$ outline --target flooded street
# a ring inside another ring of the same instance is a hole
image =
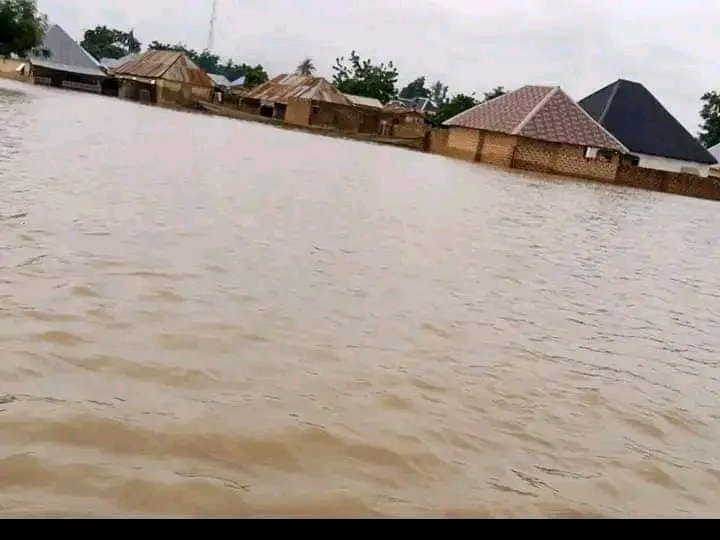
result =
[[[546,179],[404,150],[287,131],[263,125],[152,108],[101,97],[0,82],[0,515],[34,514],[355,515],[720,514],[720,205],[712,202],[563,179]]]

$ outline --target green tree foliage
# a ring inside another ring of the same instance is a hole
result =
[[[306,58],[296,67],[296,74],[305,76],[309,76],[313,75],[316,70],[316,68],[311,58]]]
[[[488,101],[496,98],[506,94],[507,93],[503,86],[497,86],[488,92],[484,92],[484,101]]]
[[[441,81],[436,81],[430,89],[431,93],[430,97],[435,104],[439,107],[447,102],[448,86],[444,85]]]
[[[85,30],[84,37],[80,45],[98,60],[105,58],[111,58],[118,59],[130,53],[140,52],[141,43],[134,37],[134,31],[126,32],[105,26],[98,26],[93,29]]]
[[[702,97],[703,105],[700,114],[703,121],[701,125],[700,141],[704,146],[708,148],[720,143],[720,92],[716,91],[708,91]]]
[[[408,99],[419,98],[430,98],[432,93],[430,89],[425,88],[426,78],[422,75],[400,90],[399,97]]]
[[[473,95],[457,94],[451,99],[440,105],[436,113],[433,118],[433,123],[436,125],[440,125],[447,120],[478,104],[478,102]]]
[[[46,17],[38,12],[35,0],[0,0],[0,56],[9,56],[13,54],[24,56],[30,52],[36,51],[42,41],[47,25]]]
[[[385,103],[397,96],[396,85],[398,78],[398,72],[393,63],[375,65],[368,59],[362,61],[356,52],[352,51],[348,60],[343,57],[336,59],[336,63],[333,67],[334,72],[333,81],[335,87],[342,92],[361,96],[375,98]]]
[[[268,74],[261,65],[251,66],[247,64],[235,64],[233,60],[229,58],[224,64],[219,56],[209,51],[205,50],[200,53],[188,48],[182,43],[171,44],[154,41],[147,47],[151,50],[168,50],[184,52],[196,65],[208,73],[223,75],[232,82],[240,77],[245,77],[245,87],[251,87],[256,86],[265,82],[269,79]]]

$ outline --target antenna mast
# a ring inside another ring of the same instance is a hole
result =
[[[217,0],[212,0],[212,9],[210,23],[208,39],[207,50],[210,51],[213,49],[214,43],[215,24],[216,20],[217,8]]]

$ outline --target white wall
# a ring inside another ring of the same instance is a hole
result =
[[[635,153],[631,154],[640,158],[639,166],[645,168],[667,171],[674,172],[683,172],[682,168],[689,168],[696,169],[701,177],[707,177],[709,173],[710,165],[706,164],[691,162],[668,158]]]

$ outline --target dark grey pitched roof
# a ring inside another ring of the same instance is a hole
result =
[[[41,48],[49,51],[49,57],[39,56],[33,56],[29,58],[33,64],[59,70],[101,76],[105,74],[98,62],[66,33],[59,25],[52,25],[46,31]]]
[[[668,112],[658,100],[640,83],[620,79],[581,100],[579,104],[599,123],[633,152],[706,164],[716,164],[717,160]]]

